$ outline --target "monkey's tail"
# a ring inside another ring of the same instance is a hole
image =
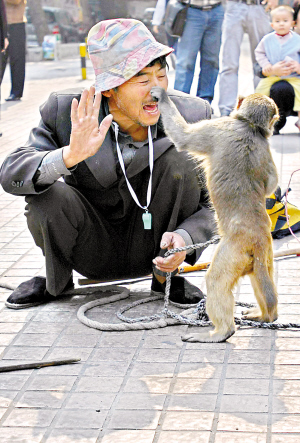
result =
[[[277,309],[278,297],[276,287],[273,278],[273,261],[272,248],[269,248],[268,254],[264,251],[261,250],[260,253],[255,253],[254,256],[253,268],[254,286],[255,295],[263,314],[266,314],[266,321],[274,321],[277,317]],[[267,256],[270,261],[270,264],[268,264],[266,259],[263,258]]]

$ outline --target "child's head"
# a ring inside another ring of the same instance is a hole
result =
[[[291,7],[286,5],[282,5],[282,6],[277,7],[271,11],[271,25],[274,30],[277,34],[282,35],[288,34],[291,29],[293,28],[294,24],[294,11]]]

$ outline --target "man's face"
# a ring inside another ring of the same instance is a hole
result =
[[[166,90],[168,85],[168,81],[166,73],[166,68],[162,68],[159,62],[153,66],[144,68],[135,76],[118,87],[117,90],[112,89],[103,93],[109,98],[109,110],[113,115],[114,119],[119,125],[122,130],[130,134],[139,126],[146,127],[156,124],[160,115],[158,108],[157,103],[153,101],[150,91],[153,86],[161,86]]]

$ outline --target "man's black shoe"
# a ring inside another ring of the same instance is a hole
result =
[[[180,304],[197,304],[200,300],[204,298],[203,292],[197,287],[193,285],[184,278],[179,276],[174,276],[176,277],[171,277],[170,298],[169,296],[170,301]],[[166,283],[160,283],[153,275],[151,290],[152,295],[164,294],[165,292]]]
[[[15,309],[22,309],[31,307],[57,300],[58,297],[52,296],[46,289],[46,278],[37,276],[31,279],[20,284],[13,292],[8,298],[5,304],[8,308]],[[72,276],[65,289],[66,290],[75,288],[74,287]]]
[[[21,99],[22,98],[15,95],[16,94],[11,94],[10,96],[5,99],[5,101],[20,101]]]

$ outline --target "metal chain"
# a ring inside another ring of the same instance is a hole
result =
[[[201,299],[197,305],[191,308],[186,309],[179,314],[174,312],[169,309],[171,280],[171,273],[167,273],[166,280],[165,295],[149,297],[135,302],[120,309],[117,313],[117,317],[125,323],[121,324],[105,324],[96,322],[88,319],[84,316],[85,311],[93,307],[119,300],[129,296],[129,292],[121,296],[117,296],[113,299],[108,297],[106,300],[98,300],[88,303],[80,308],[77,315],[79,320],[86,325],[97,329],[111,331],[111,330],[120,331],[138,329],[151,329],[178,324],[184,324],[203,327],[213,325],[206,312],[206,298]],[[164,306],[161,313],[137,318],[130,318],[123,315],[123,313],[141,304],[161,299],[164,298]],[[269,329],[288,329],[286,328],[300,329],[300,324],[292,323],[283,324],[279,323],[269,323],[246,320],[235,317],[235,322],[237,325]],[[169,250],[165,253],[165,257],[175,253],[190,250],[194,250],[200,248],[205,248],[212,244],[216,243],[220,240],[220,236],[216,236],[206,242]],[[235,302],[236,306],[247,307],[254,307],[255,305],[249,303]]]

